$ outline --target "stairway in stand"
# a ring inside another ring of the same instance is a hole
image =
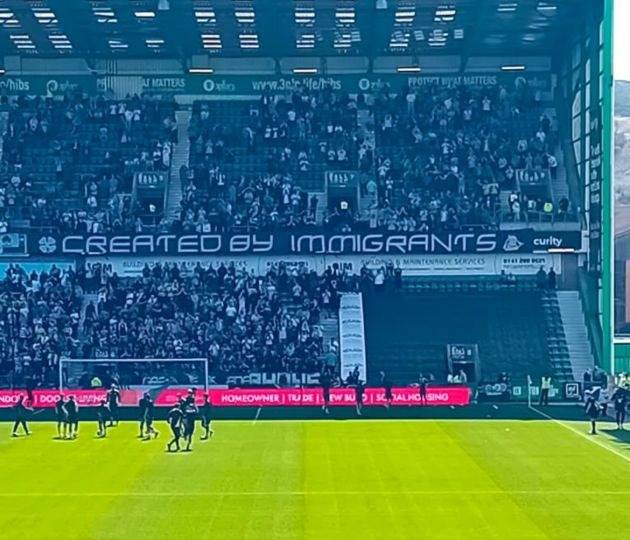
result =
[[[170,179],[167,196],[166,211],[166,215],[169,220],[177,219],[180,207],[180,204],[183,194],[179,171],[182,165],[188,166],[190,149],[188,137],[188,131],[191,115],[191,111],[186,109],[176,111],[176,118],[178,129],[178,142],[173,148],[171,166]]]
[[[578,291],[557,291],[559,309],[568,347],[569,359],[573,374],[574,380],[581,380],[585,371],[594,367],[594,361],[587,329],[581,302]]]
[[[374,118],[368,109],[359,109],[357,112],[357,123],[359,128],[363,133],[365,140],[371,148],[375,148],[376,143],[375,139],[374,122]],[[371,208],[378,203],[377,194],[360,194],[358,207],[359,211],[364,211]],[[376,174],[373,169],[370,174]]]
[[[318,324],[322,329],[324,344],[325,346],[329,344],[332,339],[339,341],[339,320],[337,314],[332,314],[327,316],[322,315]]]

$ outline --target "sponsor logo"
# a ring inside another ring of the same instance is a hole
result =
[[[232,93],[236,92],[237,88],[236,84],[228,82],[224,79],[220,81],[216,81],[212,79],[207,79],[202,82],[202,87],[205,92],[212,93]]]
[[[64,392],[65,395],[72,395],[79,406],[97,406],[105,395],[105,390],[77,390]],[[53,390],[36,390],[31,393],[33,398],[31,405],[37,408],[53,408],[59,395],[59,391]],[[27,395],[25,390],[0,390],[0,407],[13,407],[20,397]],[[137,404],[137,400],[135,396],[135,392],[126,390],[122,392],[132,399],[123,399],[123,404]]]
[[[31,89],[30,81],[24,79],[12,77],[8,78],[4,77],[0,79],[0,90],[4,90],[10,92],[29,92]]]
[[[305,388],[253,389],[211,390],[210,395],[212,403],[217,406],[248,407],[285,406],[293,407],[312,406],[321,406],[324,402],[321,388]],[[426,396],[428,405],[468,405],[470,401],[470,389],[465,387],[451,387],[447,388],[429,388]],[[393,405],[408,406],[420,403],[420,394],[415,388],[393,388]],[[330,404],[334,406],[353,406],[355,402],[355,393],[353,388],[332,388],[330,392]],[[382,388],[366,388],[363,402],[367,405],[382,405],[385,401]],[[156,397],[156,405],[163,406],[174,404],[182,391],[165,390]]]
[[[215,406],[250,407],[283,406],[297,407],[308,406],[321,406],[323,402],[322,388],[292,388],[268,389],[252,388],[250,389],[222,389],[210,390],[210,399]],[[470,401],[470,389],[465,387],[428,388],[427,399],[428,405],[468,405]],[[104,390],[79,390],[63,392],[67,395],[73,395],[80,407],[96,407],[105,394]],[[416,388],[393,388],[394,405],[406,406],[420,403],[420,396]],[[355,391],[350,388],[332,388],[330,394],[330,404],[337,406],[353,406],[355,402]],[[53,390],[35,390],[33,405],[38,408],[53,408],[60,392]],[[173,406],[185,390],[181,389],[169,388],[157,391],[155,402],[157,406]],[[0,407],[8,408],[14,406],[20,395],[26,395],[25,390],[0,390]],[[366,388],[364,400],[365,405],[382,405],[385,401],[382,388]],[[128,389],[123,391],[121,403],[126,406],[136,406],[142,394],[142,390]],[[201,402],[201,392],[196,397]]]
[[[27,255],[26,244],[26,236],[18,233],[8,233],[0,236],[0,255],[6,256],[17,255]]]
[[[327,182],[329,186],[334,187],[339,187],[341,188],[350,186],[355,183],[356,178],[355,173],[334,171],[330,171],[326,173]]]
[[[73,82],[66,80],[61,81],[54,79],[49,79],[46,84],[46,92],[48,96],[58,94],[62,94],[69,91],[75,90],[80,87],[79,83]]]
[[[97,79],[96,84],[97,91],[101,92],[105,92],[108,88],[108,82],[106,78],[102,77],[101,77]]]
[[[503,245],[503,250],[507,252],[511,252],[519,250],[524,244],[519,240],[517,236],[513,235],[508,235]]]
[[[429,85],[433,85],[449,87],[453,87],[463,85],[468,86],[483,87],[494,86],[498,84],[498,80],[496,75],[472,75],[468,76],[417,76],[408,78],[408,83],[411,88]]]
[[[574,383],[565,383],[565,397],[568,399],[580,399],[580,387],[579,383],[572,382]]]
[[[563,246],[563,239],[552,235],[551,236],[534,238],[533,241],[533,246],[538,247],[559,248]]]
[[[483,389],[486,395],[490,396],[491,395],[502,395],[508,390],[508,386],[504,383],[496,383],[494,384],[488,384],[484,385]]]
[[[163,173],[153,172],[141,172],[137,174],[138,186],[158,186],[164,184],[165,182]]]
[[[449,353],[450,357],[454,360],[461,360],[475,357],[474,356],[474,347],[470,346],[462,345],[449,345]]]
[[[46,254],[50,254],[56,251],[57,247],[57,242],[54,237],[48,236],[40,238],[38,244],[40,252]]]
[[[143,89],[148,90],[166,90],[177,91],[186,89],[186,79],[182,77],[143,77],[142,81]]]
[[[334,77],[307,77],[305,78],[283,78],[259,80],[251,80],[251,89],[256,92],[265,91],[284,91],[295,90],[301,88],[306,88],[313,91],[328,88],[339,91],[342,87],[342,80]]]

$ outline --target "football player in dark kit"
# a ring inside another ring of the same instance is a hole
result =
[[[419,377],[419,389],[420,405],[424,406],[427,405],[427,386],[428,382],[426,377],[421,373]]]
[[[167,443],[167,451],[171,453],[173,445],[175,445],[175,450],[179,452],[180,448],[179,441],[181,437],[181,427],[183,419],[183,412],[182,408],[180,404],[179,404],[170,409],[167,418],[167,420],[170,427],[173,435],[173,439]]]
[[[327,414],[329,414],[330,393],[331,381],[330,375],[325,370],[320,377],[320,382],[322,389],[322,393],[323,401],[322,410]]]
[[[183,423],[184,431],[183,436],[186,443],[185,451],[191,451],[191,446],[195,428],[195,423],[199,412],[198,408],[194,402],[194,397],[190,399],[188,397],[185,402],[183,412],[184,416]]]
[[[144,393],[138,403],[139,410],[139,414],[140,432],[138,436],[140,438],[144,438],[145,434],[144,427],[145,429],[145,419],[147,407],[148,403],[146,398],[148,394]]]
[[[120,393],[115,384],[112,384],[109,391],[107,393],[107,403],[109,408],[110,414],[110,418],[109,427],[119,424],[119,411]]]
[[[26,435],[30,435],[26,420],[28,413],[32,412],[33,410],[25,404],[25,398],[22,394],[14,406],[15,421],[13,426],[12,433],[12,437],[18,437],[18,430],[21,425]]]
[[[386,376],[385,372],[381,371],[380,376],[381,374],[381,384],[384,389],[385,407],[388,408],[391,406],[393,400],[392,383]]]
[[[59,395],[57,400],[55,403],[55,412],[57,424],[57,431],[58,439],[66,438],[67,430],[67,414],[65,408],[65,403],[63,395]]]
[[[614,392],[612,396],[612,400],[614,405],[615,411],[615,416],[617,427],[617,429],[621,430],[625,429],[623,425],[625,421],[626,409],[628,402],[630,391],[626,390],[623,388],[617,388]]]
[[[98,425],[97,438],[106,438],[107,422],[110,417],[110,411],[108,407],[106,399],[102,399],[99,404],[96,411]]]
[[[363,406],[363,400],[365,388],[363,381],[359,380],[355,388],[355,399],[356,411],[357,415],[361,415]]]
[[[585,414],[589,417],[591,425],[591,435],[597,435],[596,426],[596,422],[599,417],[600,413],[600,406],[597,400],[599,396],[599,389],[587,393],[587,398],[585,404]]]
[[[213,431],[210,428],[212,417],[212,404],[210,400],[208,394],[203,394],[203,402],[199,410],[201,422],[201,426],[205,431],[204,435],[202,435],[201,440],[206,440],[213,435]]]
[[[142,407],[143,411],[143,419],[141,423],[141,432],[142,430],[142,424],[146,428],[146,432],[144,438],[146,440],[152,437],[157,438],[159,434],[153,426],[154,418],[154,402],[149,393],[145,392],[141,401],[143,401]]]
[[[182,399],[186,406],[187,405],[191,403],[195,404],[196,394],[196,388],[192,387],[190,387],[185,397],[183,398],[180,397],[180,402]]]
[[[68,400],[65,405],[66,415],[67,429],[66,438],[75,439],[78,435],[78,412],[79,408],[73,396],[69,396]]]

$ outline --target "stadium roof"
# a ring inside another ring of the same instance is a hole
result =
[[[424,55],[433,54],[473,55],[508,54],[531,55],[548,53],[577,20],[582,17],[585,0],[202,0],[0,0],[0,55],[108,57],[115,56],[143,57],[155,55],[178,58],[199,54],[230,56],[253,55],[271,57],[296,56],[374,56],[386,54]]]

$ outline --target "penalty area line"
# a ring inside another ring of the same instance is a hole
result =
[[[552,421],[570,431],[586,440],[591,442],[604,449],[614,454],[628,462],[630,462],[630,455],[627,455],[593,437],[595,436],[587,434],[562,421],[555,418],[529,404],[529,408],[545,418]]]

